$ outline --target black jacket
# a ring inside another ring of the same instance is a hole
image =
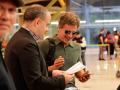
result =
[[[23,28],[22,28],[17,32],[16,32],[14,36],[12,38],[8,44],[7,49],[6,47],[5,59],[6,63],[12,74],[17,90],[64,90],[65,84],[64,86],[65,81],[63,76],[56,77],[52,78],[53,77],[48,77],[48,73],[46,68],[46,64],[44,59],[41,53],[41,51],[32,35],[31,35],[29,31],[28,31]]]
[[[3,58],[1,48],[2,50],[1,46],[1,42],[0,45],[0,90],[15,90],[15,87],[12,79],[9,72],[8,73],[6,66],[5,68],[5,64]]]

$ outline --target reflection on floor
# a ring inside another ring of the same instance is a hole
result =
[[[106,60],[104,61],[99,61],[98,58],[98,49],[96,48],[89,48],[91,49],[87,49],[86,53],[86,57],[87,67],[91,74],[92,74],[91,76],[91,80],[90,78],[87,82],[83,83],[79,82],[76,78],[76,85],[79,89],[80,90],[116,90],[117,87],[120,83],[120,78],[116,78],[115,74],[116,74],[117,69],[118,71],[118,64],[117,66],[118,59],[113,58],[113,60],[108,60],[106,53],[105,54]]]

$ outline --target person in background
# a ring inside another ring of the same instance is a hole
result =
[[[114,54],[114,47],[115,49],[114,44],[115,40],[113,35],[112,35],[110,31],[107,31],[105,39],[105,43],[110,45],[109,46],[108,48],[107,46],[107,50],[108,56],[110,53],[110,59],[112,59],[112,57]]]
[[[3,56],[1,49],[2,51],[2,48],[6,46],[5,44],[5,40],[3,44],[3,37],[6,33],[11,31],[13,26],[16,22],[16,15],[17,11],[16,13],[16,8],[22,6],[23,4],[22,0],[0,0],[0,90],[16,90],[14,84],[14,83],[8,70],[6,67]]]
[[[46,62],[48,66],[48,70],[51,71],[57,69],[63,70],[67,70],[79,61],[81,61],[80,45],[77,43],[72,41],[73,37],[73,36],[77,31],[79,27],[79,21],[80,23],[78,16],[75,14],[71,12],[66,12],[62,14],[59,20],[58,31],[58,33],[52,38],[51,38],[53,41],[55,45],[55,49],[54,54],[51,55],[53,55],[51,59],[47,59],[49,50],[50,50],[50,46],[49,48],[50,43],[48,39],[44,40],[39,42],[39,44],[42,50],[43,54],[46,59]],[[90,76],[88,71],[81,69],[83,70],[78,71],[75,75],[81,82],[84,82],[88,80]],[[76,86],[75,85],[75,80],[73,79],[72,81],[67,84],[65,90],[78,90]],[[53,52],[52,50],[51,52]]]
[[[15,84],[17,90],[64,90],[65,86],[73,77],[73,75],[71,74],[66,73],[68,72],[58,70],[54,70],[51,72],[49,72],[50,77],[49,78],[48,73],[45,61],[42,55],[41,50],[38,46],[37,41],[37,40],[42,38],[44,34],[48,29],[48,26],[50,22],[51,18],[50,12],[44,7],[40,5],[31,5],[33,6],[29,6],[25,11],[23,17],[23,21],[24,21],[22,26],[13,36],[9,42],[6,48],[5,53],[5,61],[7,66],[11,73],[14,80]]]
[[[73,41],[75,41],[80,44],[81,50],[81,58],[84,65],[86,65],[85,57],[86,45],[86,41],[85,37],[84,37],[79,33],[81,32],[76,32],[74,35]]]
[[[119,50],[120,52],[119,47],[119,33],[116,29],[114,32],[113,30],[114,40],[114,45],[116,53],[115,56],[116,58],[120,56],[118,56],[119,54]]]
[[[105,60],[104,57],[104,46],[100,46],[104,44],[104,42],[105,36],[104,38],[105,29],[103,27],[100,31],[100,34],[98,36],[98,41],[99,39],[98,44],[100,44],[99,49],[99,60]]]

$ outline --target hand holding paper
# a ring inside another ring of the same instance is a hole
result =
[[[86,68],[80,61],[77,63],[67,70],[67,71],[69,74],[73,74],[85,68]]]
[[[83,82],[87,81],[90,77],[89,71],[84,70],[87,68],[80,62],[79,62],[77,63],[67,70],[68,73],[71,74],[75,74],[75,75],[78,79],[79,81]]]

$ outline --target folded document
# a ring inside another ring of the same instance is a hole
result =
[[[75,64],[66,71],[70,74],[73,74],[85,68],[86,68],[80,61],[79,62]]]

